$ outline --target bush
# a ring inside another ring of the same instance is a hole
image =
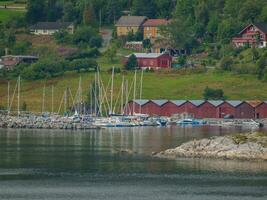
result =
[[[72,55],[67,58],[66,59],[71,61],[76,59],[91,58],[95,58],[101,55],[100,54],[100,53],[98,49],[96,48],[91,48],[93,49],[89,49],[81,51],[80,51]]]
[[[203,93],[203,96],[205,100],[223,100],[225,99],[223,90],[221,89],[211,89],[213,88],[206,87]]]
[[[115,75],[117,73],[121,73],[121,69],[119,67],[115,67],[114,70]],[[113,69],[114,68],[109,68],[108,71],[108,73],[112,73]]]
[[[225,58],[222,58],[219,64],[219,67],[223,70],[227,71],[231,71],[233,63],[233,62],[232,58],[228,57],[223,57]]]
[[[65,68],[66,70],[65,66],[67,66],[67,62],[64,60],[58,60],[58,58],[45,58],[47,59],[40,60],[37,62],[33,64],[28,67],[24,68],[21,74],[24,79],[29,80],[35,80],[47,78],[56,77],[64,74]]]
[[[95,60],[93,59],[75,59],[77,60],[73,60],[69,65],[69,70],[77,70],[75,71],[80,72],[81,70],[88,71],[91,69],[95,71],[97,70],[97,64]]]
[[[135,70],[138,66],[138,62],[136,57],[133,53],[128,59],[128,60],[125,65],[126,66],[124,66],[126,70]]]

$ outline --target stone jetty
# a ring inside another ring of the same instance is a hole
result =
[[[251,133],[249,134],[240,134],[231,136],[215,137],[207,139],[195,140],[185,143],[174,149],[170,149],[161,152],[154,155],[156,157],[172,159],[181,158],[213,158],[217,159],[250,160],[256,160],[267,161],[267,135],[260,133]]]
[[[93,126],[90,122],[80,121],[76,121],[70,118],[68,118],[60,116],[52,116],[48,117],[32,115],[19,116],[19,117],[16,116],[0,115],[0,128],[8,128],[29,129],[99,129],[99,127]]]

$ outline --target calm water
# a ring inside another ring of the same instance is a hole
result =
[[[173,127],[171,128],[149,128],[115,129],[92,131],[59,131],[37,130],[10,130],[0,129],[0,199],[16,199],[23,200],[40,199],[44,200],[49,199],[63,200],[74,199],[90,199],[133,200],[137,199],[152,200],[162,199],[170,200],[174,199],[193,200],[209,200],[262,199],[267,200],[267,164],[260,162],[250,163],[246,162],[184,159],[173,161],[151,158],[151,152],[156,152],[177,146],[183,142],[196,138],[202,138],[217,135],[224,135],[239,132],[246,132],[247,130],[224,129],[217,127],[203,127],[185,128]],[[133,154],[122,153],[121,149],[134,152]]]

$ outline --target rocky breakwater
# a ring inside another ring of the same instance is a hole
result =
[[[251,133],[249,134],[240,134],[231,136],[215,137],[209,139],[195,140],[185,143],[174,149],[169,149],[156,154],[154,156],[162,158],[174,159],[179,158],[205,158],[226,159],[249,160],[256,160],[267,161],[267,135],[260,133]]]
[[[71,119],[58,116],[45,117],[32,115],[24,116],[19,116],[21,117],[14,116],[0,115],[0,128],[18,128],[24,129],[22,128],[29,129],[97,129],[100,127],[96,127],[91,124],[92,123],[80,121],[75,121]]]

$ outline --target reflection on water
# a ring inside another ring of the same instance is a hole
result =
[[[150,156],[152,152],[158,152],[169,148],[173,148],[181,144],[194,138],[202,138],[206,137],[230,134],[238,132],[248,132],[248,130],[216,127],[178,127],[162,128],[154,127],[152,128],[105,129],[103,130],[78,131],[42,130],[16,130],[12,129],[8,130],[4,129],[0,130],[0,168],[31,168],[57,170],[63,171],[66,170],[94,172],[94,171],[101,172],[140,172],[144,170],[152,172],[157,172],[161,171],[170,172],[179,168],[189,168],[201,170],[233,170],[236,168],[237,170],[258,171],[266,170],[266,164],[228,161],[187,160],[173,161],[154,159]]]
[[[265,162],[248,162],[217,160],[189,159],[180,159],[175,161],[151,158],[151,152],[156,152],[175,147],[194,138],[201,138],[250,131],[239,129],[228,129],[217,127],[180,127],[160,128],[154,127],[152,128],[138,128],[77,131],[43,130],[12,130],[0,129],[0,199],[18,199],[22,200],[45,199],[61,200],[70,199],[84,200],[91,199],[123,200],[127,199],[136,200],[143,199],[151,200],[160,199],[211,200],[218,199],[222,200],[245,199],[266,199],[267,193],[267,167]],[[126,149],[130,154],[121,151]]]

